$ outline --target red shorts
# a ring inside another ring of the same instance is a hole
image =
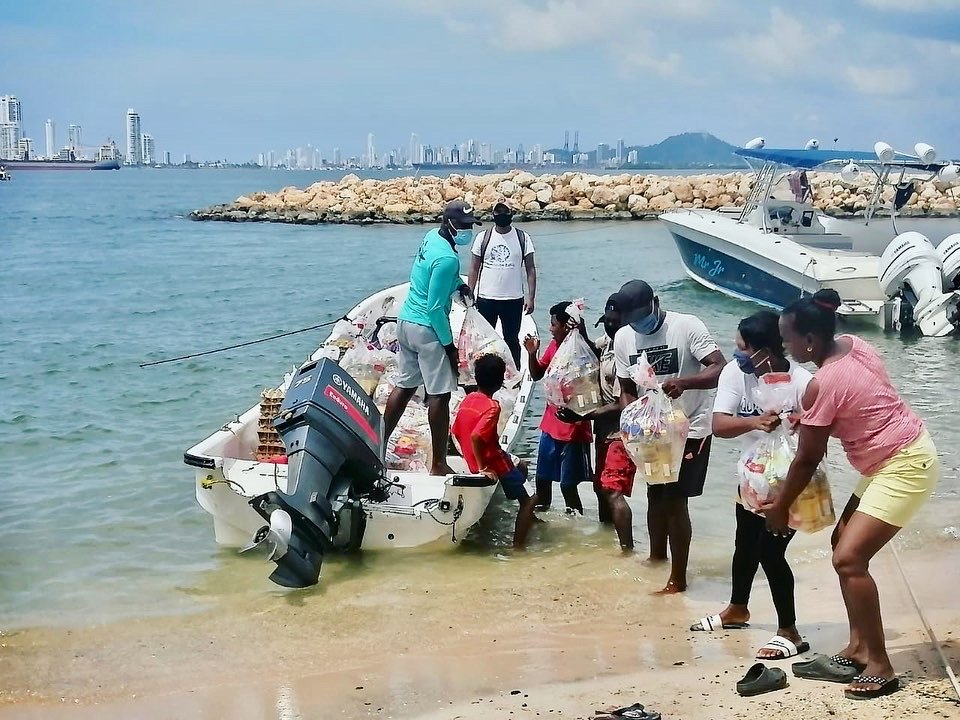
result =
[[[599,478],[599,483],[602,489],[612,492],[616,492],[628,497],[631,495],[637,468],[625,449],[623,442],[619,440],[614,440],[608,445],[604,462]]]

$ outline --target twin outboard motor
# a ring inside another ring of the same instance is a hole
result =
[[[955,291],[960,275],[960,235],[950,236],[954,239],[949,248],[944,245],[938,251],[924,235],[913,231],[900,234],[889,244],[881,256],[879,279],[882,291],[889,297],[902,297],[912,312],[912,322],[926,336],[944,336],[953,332],[958,320],[958,301],[960,297]],[[944,266],[946,252],[949,256],[949,271]]]
[[[269,524],[258,532],[251,547],[266,543],[274,545],[271,557],[278,566],[269,578],[284,587],[303,588],[317,583],[324,554],[336,549],[357,549],[362,539],[366,517],[359,499],[373,491],[383,473],[383,429],[381,416],[372,400],[355,381],[331,359],[305,363],[292,379],[274,424],[287,450],[288,470],[286,491],[275,490],[251,499],[250,504]]]

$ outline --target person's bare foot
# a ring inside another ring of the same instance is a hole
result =
[[[655,595],[669,595],[681,593],[687,589],[686,583],[678,583],[672,580],[670,580],[663,589],[660,590],[653,593]]]
[[[724,625],[737,624],[748,624],[751,616],[746,606],[736,606],[731,604],[719,613],[719,615]],[[794,632],[798,639],[800,634]]]
[[[650,557],[645,558],[642,562],[643,565],[653,567],[662,565],[667,562],[668,562],[668,558],[658,558],[650,556]]]
[[[432,467],[430,471],[430,475],[439,476],[445,476],[455,474],[455,471],[445,462],[443,463]]]

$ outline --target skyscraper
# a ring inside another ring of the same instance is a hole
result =
[[[374,134],[369,132],[367,140],[367,167],[370,168],[374,167],[376,163],[376,159],[374,139]]]
[[[409,146],[408,165],[412,165],[419,162],[419,145],[417,133],[411,133]]]
[[[622,165],[626,160],[625,155],[625,144],[622,138],[618,140],[616,157],[617,165],[618,166]]]
[[[146,165],[153,165],[155,162],[155,148],[154,139],[152,135],[144,133],[142,136],[142,162]]]
[[[126,155],[125,164],[130,165],[138,165],[142,163],[143,159],[143,146],[141,132],[141,119],[139,114],[133,108],[129,108],[126,114]]]
[[[74,124],[70,124],[68,128],[68,144],[70,148],[79,152],[82,146],[81,137],[81,133],[82,129],[80,125]]]
[[[51,119],[47,119],[45,123],[45,142],[46,158],[52,158],[56,156],[58,151],[56,141],[55,122]]]
[[[20,151],[20,141],[22,133],[22,119],[20,102],[16,96],[8,95],[0,95],[0,159],[16,159]]]

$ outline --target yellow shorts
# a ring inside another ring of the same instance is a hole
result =
[[[858,510],[893,526],[902,527],[914,516],[930,495],[940,476],[940,463],[935,446],[928,432],[924,430],[916,440],[899,451],[872,474],[862,477],[853,494],[860,499]]]

